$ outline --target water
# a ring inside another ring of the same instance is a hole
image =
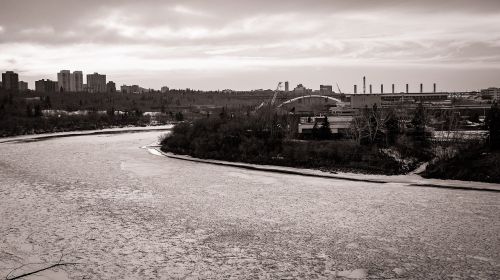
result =
[[[155,142],[162,131],[124,134],[82,136],[58,138],[35,142],[9,142],[0,144],[0,278],[21,264],[32,263],[18,271],[26,271],[60,260],[77,263],[41,273],[56,279],[160,279],[277,278],[396,278],[414,279],[459,278],[496,279],[500,272],[500,197],[499,193],[409,187],[401,183],[383,184],[356,182],[271,173],[190,162],[158,156],[141,147]]]

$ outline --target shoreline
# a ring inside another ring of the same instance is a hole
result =
[[[252,164],[248,163],[196,158],[186,155],[181,155],[168,152],[164,152],[160,149],[161,145],[148,145],[141,147],[149,150],[153,154],[170,158],[200,163],[219,165],[256,171],[269,172],[311,177],[362,182],[385,184],[398,183],[402,183],[412,187],[425,187],[449,189],[476,191],[500,192],[500,184],[471,181],[433,179],[424,178],[417,174],[412,173],[404,175],[382,175],[358,173],[340,172],[333,173],[314,169],[267,165]],[[2,138],[0,138],[0,144],[7,143],[24,143],[47,140],[55,138],[95,135],[148,132],[157,131],[168,131],[172,129],[174,125],[163,125],[161,126],[137,126],[117,128],[109,128],[98,130],[88,130],[64,132],[24,135]]]
[[[168,152],[163,152],[159,146],[150,146],[144,147],[154,150],[156,155],[160,154],[165,157],[193,162],[218,165],[257,171],[269,172],[311,177],[330,179],[353,181],[384,184],[401,183],[411,187],[423,187],[449,189],[460,190],[493,192],[500,193],[500,184],[470,181],[431,179],[424,178],[416,174],[398,175],[379,175],[343,172],[331,173],[319,170],[267,165],[262,165],[239,162],[233,162],[217,160],[195,158],[187,155],[180,155]]]
[[[136,126],[118,127],[106,128],[95,130],[79,130],[60,132],[53,132],[37,134],[29,134],[13,136],[5,137],[0,137],[0,143],[25,142],[30,142],[48,140],[48,139],[78,136],[95,135],[108,134],[131,133],[141,132],[160,131],[164,131],[171,130],[174,125],[172,124],[166,124],[168,125],[148,126]]]

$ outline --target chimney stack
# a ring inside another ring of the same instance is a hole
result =
[[[420,93],[423,93],[423,85],[424,84],[420,83]]]
[[[433,86],[433,92],[436,93],[436,83],[434,83]]]
[[[392,84],[392,94],[396,93],[395,92],[395,86],[396,85]]]
[[[408,95],[409,91],[409,84],[406,84],[406,92]]]
[[[354,85],[354,94],[358,93],[357,92],[357,85]]]
[[[381,84],[381,93],[382,95],[384,91],[383,87],[383,84]]]
[[[369,88],[370,94],[372,94],[372,86],[370,83]]]
[[[367,93],[366,92],[366,78],[367,77],[363,76],[363,94]]]

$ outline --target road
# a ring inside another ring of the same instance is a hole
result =
[[[500,279],[500,193],[415,187],[399,183],[369,183],[281,174],[185,161],[152,154],[142,147],[155,142],[162,132],[155,131],[123,134],[81,136],[0,143],[0,277],[20,274],[42,268],[59,261],[72,263],[38,273],[24,279],[337,279]]]

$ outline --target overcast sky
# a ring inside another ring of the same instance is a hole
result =
[[[192,0],[176,1],[144,0],[140,1],[94,0],[0,0],[0,70],[14,70],[20,72],[20,79],[30,82],[33,89],[35,80],[42,78],[56,79],[56,73],[62,69],[104,73],[118,84],[139,84],[145,87],[160,88],[163,84],[173,88],[217,89],[237,89],[274,88],[278,82],[288,80],[293,85],[300,83],[317,90],[320,84],[339,84],[343,91],[350,92],[355,84],[361,85],[362,75],[378,90],[383,82],[388,90],[391,83],[396,83],[398,91],[403,89],[405,83],[410,83],[410,89],[418,90],[418,83],[423,82],[425,89],[430,90],[434,81],[440,90],[468,90],[500,85],[500,0],[344,0],[290,0],[282,1],[260,0]]]

